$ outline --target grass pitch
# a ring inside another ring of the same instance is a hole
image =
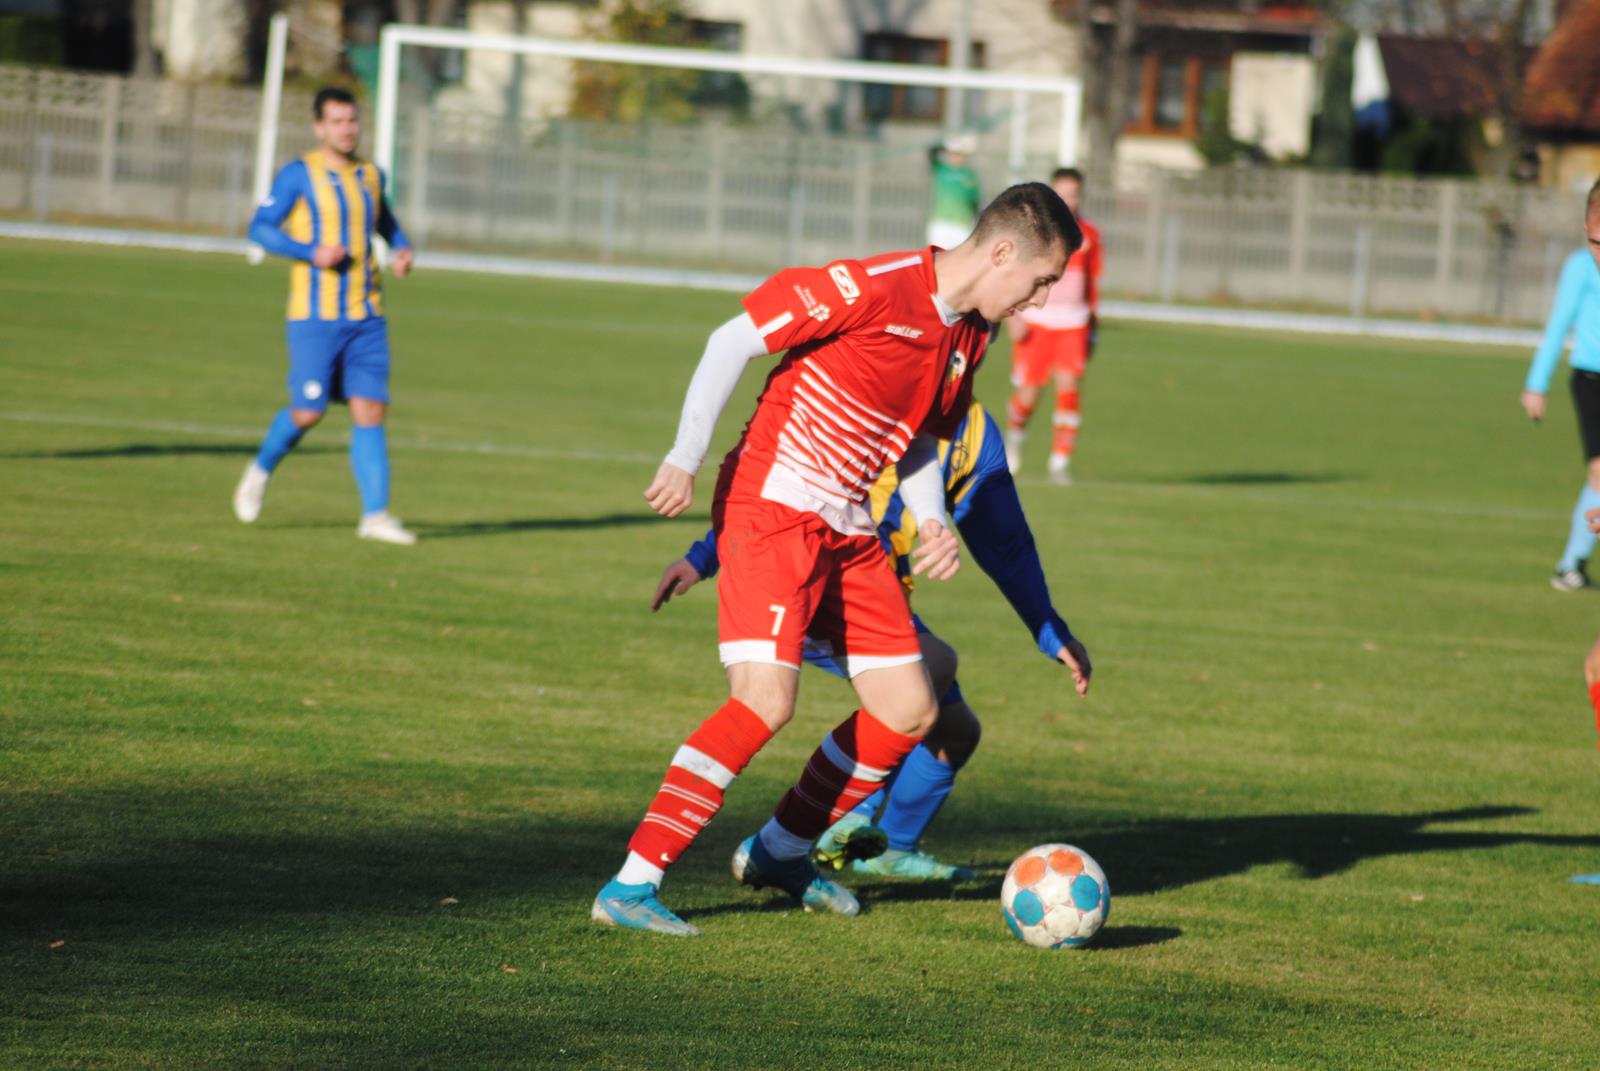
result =
[[[919,611],[962,652],[961,681],[987,732],[927,844],[983,876],[957,888],[854,880],[869,909],[859,920],[810,916],[731,884],[728,855],[765,817],[819,738],[851,705],[844,685],[808,671],[797,718],[737,782],[724,813],[668,879],[667,901],[706,931],[702,941],[670,941],[594,928],[586,916],[678,741],[723,699],[709,585],[652,617],[645,607],[660,569],[704,529],[709,479],[687,520],[655,519],[639,496],[673,433],[682,392],[706,332],[733,308],[731,296],[425,273],[392,284],[395,510],[424,536],[413,550],[360,543],[340,412],[279,470],[257,526],[231,519],[229,492],[281,398],[283,273],[221,258],[0,242],[0,1067],[1362,1068],[1592,1068],[1600,1058],[1600,892],[1566,880],[1600,868],[1595,736],[1579,669],[1600,601],[1546,587],[1582,469],[1565,397],[1545,427],[1530,427],[1516,408],[1524,354],[1109,323],[1089,381],[1076,487],[1022,484],[1058,602],[1096,658],[1092,697],[1078,702],[977,568],[918,592]],[[1001,870],[1020,850],[1050,839],[1080,844],[1104,865],[1115,893],[1109,926],[1088,950],[1050,955],[1010,939],[996,907]],[[1004,405],[1005,351],[982,373],[980,397]],[[724,419],[725,446],[754,398],[755,374]],[[1043,472],[1047,415],[1041,413],[1028,464]]]

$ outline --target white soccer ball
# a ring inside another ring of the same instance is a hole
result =
[[[1101,928],[1110,910],[1110,889],[1103,870],[1089,854],[1068,844],[1052,843],[1031,848],[1016,859],[1006,873],[1002,889],[1001,902],[1003,917],[1013,934],[1031,946],[1056,949],[1080,946],[1090,941]]]

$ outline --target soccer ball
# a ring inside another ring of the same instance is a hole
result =
[[[1033,847],[1018,857],[1007,871],[1002,888],[1001,903],[1003,916],[1012,933],[1030,946],[1055,949],[1080,946],[1090,941],[1099,931],[1110,911],[1110,889],[1102,868],[1085,851],[1066,844],[1054,843]]]

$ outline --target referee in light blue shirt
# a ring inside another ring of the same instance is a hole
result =
[[[1592,586],[1584,565],[1596,547],[1596,536],[1589,531],[1585,513],[1600,508],[1600,180],[1588,192],[1585,215],[1586,248],[1572,252],[1563,266],[1552,311],[1542,340],[1529,369],[1520,401],[1530,418],[1538,422],[1544,416],[1548,389],[1569,334],[1573,336],[1571,389],[1578,417],[1588,473],[1572,515],[1568,542],[1550,583],[1559,591],[1575,591]]]

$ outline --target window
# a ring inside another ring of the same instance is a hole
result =
[[[1199,129],[1203,105],[1208,95],[1227,86],[1228,69],[1227,60],[1222,58],[1162,54],[1146,54],[1133,73],[1135,84],[1131,91],[1127,129],[1134,133],[1193,137]]]
[[[742,112],[749,104],[749,88],[743,76],[737,72],[701,71],[693,95],[695,103],[702,106],[718,106],[729,107]],[[714,51],[737,52],[742,50],[744,27],[738,22],[697,19],[689,19],[687,36],[689,45]]]
[[[944,117],[945,91],[937,87],[867,84],[863,87],[863,105],[867,118],[872,121],[897,120],[939,121]],[[868,33],[863,41],[863,58],[870,61],[945,67],[948,63],[949,45],[946,39],[921,38],[889,33]],[[972,42],[971,67],[985,67],[985,48],[982,42]],[[969,98],[969,110],[975,106]]]

